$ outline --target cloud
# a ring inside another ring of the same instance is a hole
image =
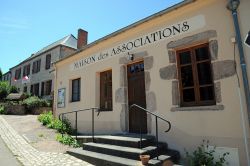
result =
[[[0,28],[11,29],[20,30],[24,30],[29,29],[29,26],[26,20],[24,19],[13,18],[5,17],[1,17],[0,20]]]

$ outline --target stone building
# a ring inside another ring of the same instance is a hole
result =
[[[58,60],[65,57],[70,54],[76,51],[77,49],[86,44],[87,40],[87,32],[80,29],[79,30],[78,38],[82,39],[78,41],[73,35],[69,35],[43,48],[39,51],[23,61],[19,64],[15,66],[10,69],[11,77],[11,85],[15,86],[22,92],[26,92],[38,96],[46,97],[50,97],[52,91],[54,86],[54,70],[53,63]]]
[[[172,127],[169,133],[163,132],[169,127],[165,122],[158,120],[159,141],[167,142],[169,147],[179,150],[183,158],[185,153],[184,148],[192,150],[204,140],[209,140],[211,144],[219,147],[219,151],[230,152],[230,157],[227,159],[231,165],[247,165],[248,161],[249,141],[249,125],[247,107],[247,101],[244,94],[244,88],[239,59],[239,54],[235,40],[236,35],[231,11],[227,9],[228,0],[186,0],[178,4],[121,29],[87,45],[78,51],[56,62],[55,66],[56,76],[54,89],[55,93],[56,115],[67,112],[95,107],[100,108],[99,117],[95,112],[95,132],[99,134],[136,133],[140,132],[140,124],[144,124],[141,129],[143,133],[150,135],[156,135],[156,119],[146,112],[140,113],[139,109],[130,110],[131,104],[137,104],[151,112],[158,115],[171,122]],[[238,10],[239,22],[242,38],[248,33],[250,26],[249,18],[250,12],[250,0],[241,0]],[[78,133],[91,133],[91,112],[78,112]],[[250,79],[250,47],[243,46],[247,65],[248,77]],[[66,117],[75,125],[75,114]],[[239,78],[240,89],[238,85]]]
[[[6,81],[10,83],[11,78],[11,74],[10,71],[7,72],[2,75],[2,77],[0,81]]]

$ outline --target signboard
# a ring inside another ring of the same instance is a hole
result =
[[[249,48],[250,46],[250,30],[246,36],[244,44],[245,43]]]
[[[145,35],[135,38],[126,42],[121,43],[118,45],[112,48],[105,50],[94,55],[92,55],[83,58],[74,62],[70,65],[70,70],[73,71],[98,62],[105,60],[109,58],[121,55],[125,55],[123,54],[129,52],[148,45],[154,44],[160,41],[166,40],[183,34],[197,30],[205,26],[205,19],[203,15],[197,15],[197,16],[184,20],[154,31]]]
[[[66,89],[64,88],[60,88],[62,89],[58,89],[58,92],[57,105],[58,108],[64,108],[65,106],[65,97]]]

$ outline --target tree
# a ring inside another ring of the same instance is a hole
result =
[[[0,81],[2,78],[2,71],[0,67]]]

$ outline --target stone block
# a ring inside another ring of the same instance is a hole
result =
[[[126,70],[126,66],[120,66],[120,87],[127,87],[127,79]]]
[[[221,103],[222,102],[221,93],[221,86],[220,82],[216,82],[214,86],[215,86],[215,91],[216,103]]]
[[[235,68],[235,61],[233,60],[226,60],[222,61],[219,61],[212,63],[213,74],[214,80],[218,80],[230,77],[234,75],[236,73]]]
[[[128,115],[128,105],[126,104],[121,104],[121,108],[120,119],[120,126],[122,131],[124,132],[128,131],[128,126],[129,126],[128,122],[129,124]]]
[[[153,59],[154,61],[153,56],[148,56],[150,57],[145,57],[144,60],[144,70],[150,70],[153,66]]]
[[[172,81],[172,105],[180,105],[180,96],[179,87],[179,83],[176,79],[175,81]]]
[[[209,47],[211,58],[212,60],[216,60],[218,56],[218,44],[217,40],[211,40],[209,43]]]
[[[170,49],[175,49],[173,48],[181,47],[189,45],[193,43],[197,43],[202,41],[207,40],[211,38],[213,38],[217,36],[217,34],[215,30],[207,30],[209,31],[202,32],[191,36],[185,37],[181,39],[174,41],[172,41],[167,44],[167,48]]]
[[[145,90],[148,91],[150,90],[150,86],[151,82],[150,72],[146,71],[145,70],[144,76],[145,74]]]
[[[156,111],[157,107],[156,109],[156,96],[154,92],[148,92],[147,94],[146,92],[146,97],[147,109],[151,111],[152,112]]]
[[[176,79],[177,77],[177,72],[176,65],[171,65],[164,67],[159,70],[160,76],[161,79],[166,80]]]
[[[126,103],[127,101],[127,88],[122,87],[122,88],[117,89],[115,92],[115,102],[118,103]]]
[[[169,63],[176,63],[176,51],[172,50],[170,50],[168,51]]]

